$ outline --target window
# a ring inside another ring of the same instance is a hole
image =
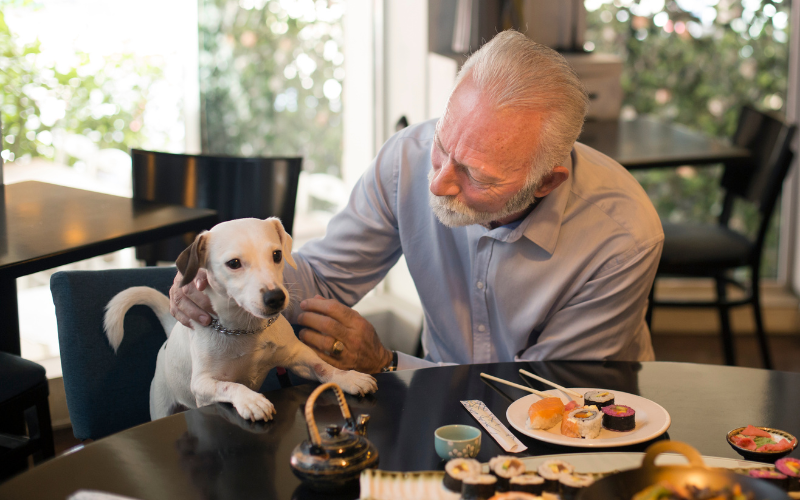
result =
[[[740,105],[751,103],[763,110],[784,111],[788,76],[789,6],[787,0],[755,1],[737,0],[729,2],[679,0],[675,2],[586,0],[587,15],[586,50],[622,55],[625,62],[622,81],[625,94],[622,117],[643,113],[664,117],[711,135],[730,137],[735,129]],[[674,221],[712,222],[721,210],[721,198],[718,188],[721,167],[699,168],[686,167],[634,173],[649,194],[662,218]],[[778,257],[778,223],[780,216],[776,214],[768,238],[761,272],[766,277],[776,277]],[[753,233],[757,215],[739,207],[731,221],[735,228]]]

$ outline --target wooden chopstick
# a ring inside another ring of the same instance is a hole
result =
[[[523,369],[518,370],[522,374],[554,387],[558,389],[575,397],[582,398],[583,395],[572,390],[566,388],[560,385],[550,381]]]
[[[489,379],[503,384],[518,388],[525,391],[535,394],[543,398],[556,397],[556,396],[549,394],[518,384],[499,378],[493,376],[485,373],[480,373],[480,376],[483,378]]]

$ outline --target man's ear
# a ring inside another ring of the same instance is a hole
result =
[[[195,238],[194,242],[179,255],[176,261],[177,268],[183,276],[180,286],[184,286],[191,282],[197,274],[198,270],[206,265],[207,241],[207,231],[203,231]]]
[[[285,231],[284,227],[279,219],[275,217],[272,217],[267,219],[274,227],[280,239],[282,247],[282,251],[284,258],[288,264],[296,270],[297,266],[291,254],[293,242],[292,237]]]
[[[551,172],[543,178],[540,187],[535,191],[534,196],[537,198],[541,198],[546,196],[568,179],[569,175],[569,171],[563,166],[555,166]]]

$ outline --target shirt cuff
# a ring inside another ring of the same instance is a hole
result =
[[[437,363],[419,358],[397,351],[398,356],[397,371],[404,370],[440,366]]]

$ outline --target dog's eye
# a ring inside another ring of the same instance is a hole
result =
[[[239,259],[233,259],[227,262],[226,261],[226,266],[230,268],[231,269],[238,269],[242,267],[242,265]]]
[[[282,259],[282,252],[281,250],[277,250],[273,252],[273,261],[276,263],[280,263]]]

